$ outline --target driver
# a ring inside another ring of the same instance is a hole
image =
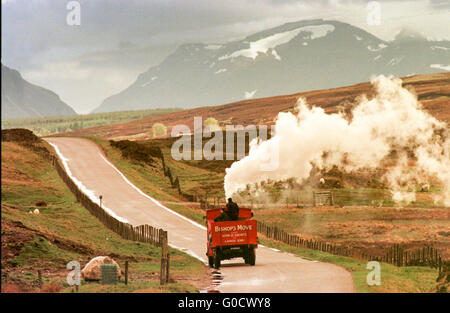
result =
[[[233,203],[232,198],[228,198],[228,202],[225,209],[222,212],[214,221],[233,221],[238,220],[239,214],[239,209],[238,205],[234,202]]]

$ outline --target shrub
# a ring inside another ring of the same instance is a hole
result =
[[[165,125],[161,123],[155,123],[154,125],[153,123],[152,130],[153,138],[165,136],[167,135],[167,129]]]

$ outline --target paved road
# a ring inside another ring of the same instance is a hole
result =
[[[100,148],[94,143],[86,139],[76,138],[58,137],[45,139],[53,145],[72,175],[93,198],[103,195],[103,205],[115,215],[126,220],[133,225],[147,224],[167,230],[169,235],[169,244],[194,256],[206,263],[206,230],[204,226],[200,225],[169,209],[142,192],[128,181],[106,158]],[[226,260],[220,270],[223,277],[222,283],[216,288],[222,292],[354,292],[352,275],[342,268],[331,264],[306,260],[287,253],[280,252],[270,248],[261,246],[257,249],[255,266],[245,265],[242,259]]]

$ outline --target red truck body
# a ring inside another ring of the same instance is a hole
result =
[[[229,259],[236,257],[243,257],[246,264],[255,265],[255,250],[258,244],[257,231],[257,225],[255,220],[252,220],[252,214],[251,209],[245,208],[239,208],[239,219],[235,221],[226,221],[216,222],[213,220],[221,214],[222,209],[211,209],[206,211],[207,227],[207,254],[210,266],[216,268],[220,267],[220,260]]]

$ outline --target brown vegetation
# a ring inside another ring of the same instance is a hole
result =
[[[193,130],[193,122],[194,116],[201,116],[204,122],[208,117],[214,117],[222,128],[226,125],[272,125],[279,111],[292,111],[298,98],[305,98],[310,105],[324,108],[327,113],[333,113],[348,110],[363,93],[369,97],[373,96],[374,90],[370,83],[361,83],[355,85],[332,89],[311,91],[287,95],[248,100],[216,106],[211,106],[179,111],[126,123],[88,128],[66,133],[64,135],[81,136],[94,136],[106,139],[111,139],[130,136],[131,140],[142,140],[151,139],[151,128],[156,123],[162,123],[167,126],[169,136],[174,125],[185,124]],[[403,78],[403,85],[416,93],[424,108],[434,116],[443,121],[450,122],[450,111],[448,107],[450,95],[450,73],[440,73],[442,74],[419,75]]]

